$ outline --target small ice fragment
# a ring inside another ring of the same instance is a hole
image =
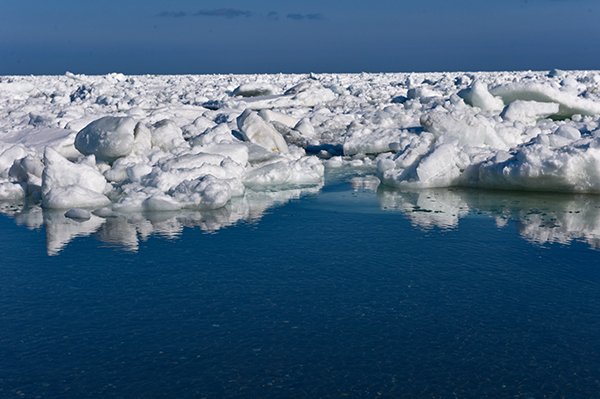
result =
[[[577,140],[581,138],[581,133],[579,130],[572,126],[566,125],[561,125],[555,132],[555,134],[572,140]]]
[[[308,138],[314,138],[316,135],[315,129],[307,118],[304,118],[298,122],[294,128],[296,131],[300,132],[303,137]]]
[[[91,218],[91,213],[87,210],[79,208],[73,208],[64,213],[65,217],[70,219],[83,221],[88,220]]]
[[[260,82],[254,82],[250,83],[242,84],[233,91],[233,96],[249,97],[266,96],[275,94],[276,90],[272,85]]]

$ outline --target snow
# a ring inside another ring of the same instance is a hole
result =
[[[592,71],[527,72],[395,74],[361,74],[160,76],[86,75],[0,77],[0,199],[37,203],[47,209],[83,209],[107,215],[150,211],[213,212],[226,209],[248,198],[297,190],[318,189],[324,184],[325,169],[371,170],[383,186],[410,190],[440,187],[461,187],[529,191],[600,193],[600,73]]]

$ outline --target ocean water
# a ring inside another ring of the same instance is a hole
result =
[[[599,227],[600,201],[598,197],[435,190],[413,193],[376,190],[367,178],[327,185],[320,194],[306,195],[269,209],[264,215],[219,229],[188,228],[147,235],[135,245],[118,243],[110,229],[79,235],[66,245],[47,248],[49,232],[56,235],[61,225],[28,229],[19,217],[0,216],[0,398],[334,398],[342,397],[523,398],[561,397],[587,398],[600,396],[600,246]]]

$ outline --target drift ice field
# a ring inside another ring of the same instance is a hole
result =
[[[536,72],[368,74],[127,76],[120,74],[97,76],[67,74],[63,76],[0,76],[0,201],[38,206],[68,219],[88,223],[93,231],[105,218],[133,213],[163,211],[210,212],[227,209],[226,223],[260,214],[271,205],[308,192],[318,192],[324,183],[326,171],[344,170],[349,175],[371,173],[377,177],[371,185],[409,191],[447,187],[563,193],[600,194],[600,71],[551,71]]]

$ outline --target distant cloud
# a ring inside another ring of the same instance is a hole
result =
[[[253,14],[249,11],[237,9],[227,8],[219,8],[221,9],[200,10],[195,13],[194,12],[194,16],[213,17],[233,18],[244,17],[249,17]]]
[[[229,8],[220,8],[218,9],[208,9],[200,10],[194,13],[189,13],[182,11],[162,11],[156,16],[160,17],[171,18],[181,18],[190,16],[203,17],[227,18],[229,19],[243,17],[249,17],[253,14],[249,11],[237,9]]]
[[[287,18],[293,20],[299,21],[304,20],[322,20],[323,18],[322,14],[316,13],[309,13],[305,14],[295,13],[291,13],[286,15]]]
[[[245,17],[252,17],[253,15],[252,11],[230,8],[220,8],[216,9],[205,9],[190,13],[183,11],[163,11],[157,14],[158,17],[169,18],[200,17],[224,18],[229,19]],[[323,15],[319,13],[290,13],[284,16],[287,19],[297,21],[309,21],[324,20]],[[266,14],[266,17],[271,20],[280,20],[280,13],[276,11],[271,11]]]
[[[527,4],[536,4],[545,5],[549,3],[564,3],[562,4],[568,3],[572,3],[579,4],[584,3],[589,1],[587,0],[521,0],[522,3]]]
[[[162,11],[157,15],[158,17],[175,18],[179,18],[186,17],[188,14],[186,12],[180,11],[175,12],[173,11]]]

